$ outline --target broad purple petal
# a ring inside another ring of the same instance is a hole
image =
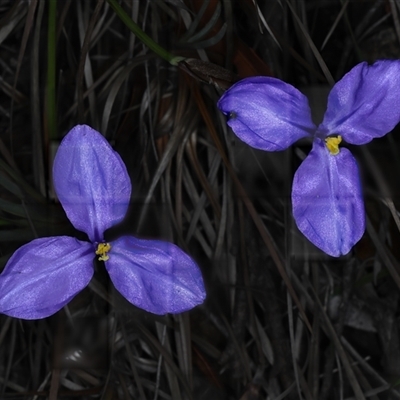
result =
[[[312,150],[297,170],[294,177],[292,192],[293,215],[299,229],[312,243],[328,254],[336,257],[347,254],[360,239],[365,231],[365,212],[359,178],[358,168],[355,160],[348,149],[342,147],[338,155],[331,155],[322,141],[316,140]]]
[[[318,130],[328,134],[340,134],[347,143],[358,144],[366,144],[374,138],[381,137],[392,130],[400,122],[400,60],[380,60],[369,66],[366,62],[358,64],[335,85],[329,95],[327,110],[323,122]]]
[[[152,240],[143,240],[130,236],[124,236],[111,243],[111,250],[109,254],[109,260],[105,262],[105,266],[116,289],[130,302],[136,306],[155,314],[178,313],[188,310],[202,303],[205,297],[205,290],[200,270],[194,261],[175,245],[167,242]]]
[[[104,231],[122,220],[126,213],[129,203],[131,191],[131,183],[125,165],[120,157],[111,147],[103,136],[88,126],[84,125],[78,125],[67,134],[61,143],[54,161],[53,174],[54,184],[57,195],[68,217],[76,229],[86,232],[92,242],[102,242]]]
[[[39,319],[47,317],[55,313],[65,305],[78,293],[87,286],[93,276],[93,266],[94,252],[93,245],[87,242],[83,242],[71,237],[62,236],[36,239],[21,247],[12,255],[0,277],[0,312],[13,317],[24,319]]]
[[[307,98],[294,87],[275,78],[267,77],[254,77],[241,80],[224,93],[217,105],[223,113],[229,117],[228,124],[240,139],[254,148],[271,151],[284,150],[299,139],[313,134],[315,127],[311,119],[311,114]]]

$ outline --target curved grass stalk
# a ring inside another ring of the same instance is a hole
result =
[[[177,66],[179,62],[185,59],[184,57],[176,56],[170,53],[162,47],[147,35],[129,16],[118,3],[116,0],[107,0],[109,4],[114,11],[125,25],[133,32],[138,39],[142,41],[145,45],[159,56],[168,62],[172,65]]]

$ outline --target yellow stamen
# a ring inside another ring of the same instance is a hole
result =
[[[325,142],[326,146],[331,154],[333,155],[337,155],[339,152],[339,144],[341,143],[342,139],[343,138],[339,135],[335,136],[325,138]]]
[[[101,256],[97,259],[100,261],[107,261],[109,258],[110,257],[106,254],[110,251],[111,247],[112,246],[108,243],[99,243],[96,251],[95,254]]]

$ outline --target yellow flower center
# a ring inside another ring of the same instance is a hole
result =
[[[112,246],[108,243],[99,243],[96,251],[95,254],[101,256],[97,259],[100,261],[107,261],[109,258],[110,257],[106,254],[110,251],[111,247]]]
[[[339,152],[339,144],[341,143],[342,139],[343,138],[339,135],[335,136],[333,136],[325,138],[325,142],[326,146],[331,154],[333,155],[337,155]]]

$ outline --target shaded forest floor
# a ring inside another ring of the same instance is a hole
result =
[[[240,78],[259,75],[274,76],[301,89],[309,98],[315,121],[321,120],[330,87],[358,62],[400,57],[400,7],[396,1],[315,0],[228,1],[224,0],[123,0],[119,3],[133,21],[167,52],[187,59],[174,66],[161,58],[128,29],[107,1],[2,0],[0,10],[0,272],[15,249],[37,237],[64,235],[78,236],[54,198],[50,173],[52,162],[59,140],[75,125],[84,122],[104,134],[125,161],[134,187],[129,215],[113,234],[125,232],[142,237],[166,239],[177,244],[199,262],[207,289],[206,303],[189,312],[178,315],[155,316],[132,306],[117,293],[99,264],[91,284],[56,315],[42,320],[24,321],[0,315],[0,399],[229,399],[385,400],[400,399],[400,237],[399,233],[400,183],[400,129],[364,146],[349,146],[360,167],[368,221],[366,233],[349,255],[335,259],[320,252],[299,233],[291,215],[290,191],[294,172],[312,145],[302,140],[284,152],[269,153],[253,150],[234,137],[216,103],[225,90]]]

